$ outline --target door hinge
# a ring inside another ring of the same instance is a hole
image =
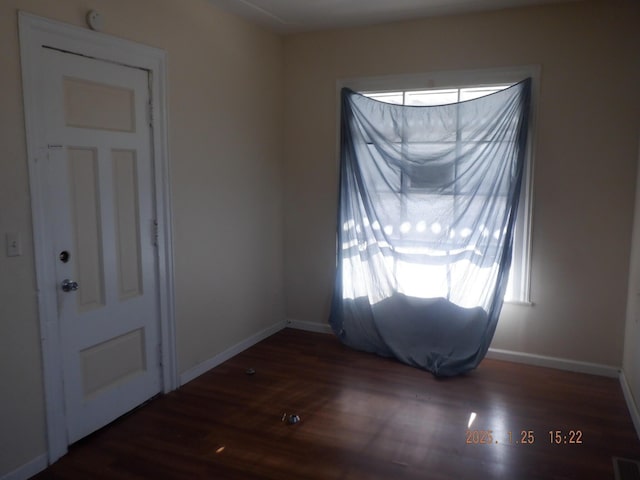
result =
[[[153,75],[151,71],[148,71],[147,75],[148,89],[147,107],[149,127],[153,127]]]
[[[155,218],[152,222],[152,245],[157,247],[158,246],[159,236],[159,226],[158,222]]]
[[[160,366],[162,366],[163,362],[162,361],[162,348],[161,344],[157,344],[157,361]]]

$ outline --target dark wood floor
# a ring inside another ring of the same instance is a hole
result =
[[[640,447],[617,380],[487,359],[469,375],[441,380],[423,371],[396,362],[345,348],[333,336],[285,329],[170,394],[157,399],[72,447],[70,453],[34,479],[467,479],[613,479],[612,456],[640,459]],[[284,413],[299,415],[301,422],[291,425],[281,421]],[[562,430],[560,445],[552,444],[549,431]],[[244,372],[250,367],[257,371],[253,376]],[[473,412],[476,420],[467,428]]]

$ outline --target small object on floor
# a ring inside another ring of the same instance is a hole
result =
[[[256,372],[254,368],[249,368],[244,372],[248,375],[254,375]]]
[[[294,414],[289,414],[285,412],[282,416],[281,421],[284,422],[286,421],[289,424],[294,424],[299,423],[301,419],[298,415]]]

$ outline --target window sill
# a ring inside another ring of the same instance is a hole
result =
[[[504,304],[527,307],[533,307],[534,303],[530,301],[512,300],[504,300]]]

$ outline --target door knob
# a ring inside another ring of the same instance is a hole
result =
[[[68,279],[66,279],[62,281],[61,287],[64,292],[76,291],[79,287],[77,282],[76,281],[72,281]]]

